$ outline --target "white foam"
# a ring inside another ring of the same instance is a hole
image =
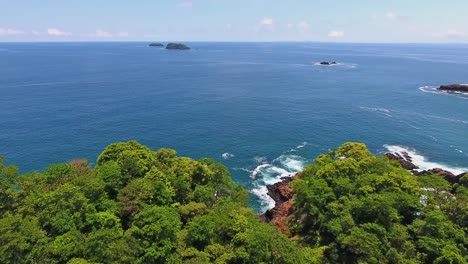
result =
[[[250,192],[258,197],[261,205],[261,210],[265,211],[274,207],[275,205],[274,201],[268,195],[266,185],[271,185],[281,181],[283,177],[292,177],[298,172],[302,171],[306,161],[304,158],[296,155],[287,154],[283,154],[269,163],[263,163],[257,166],[251,173],[251,177],[254,181],[253,184],[254,186]],[[258,163],[265,162],[267,158],[261,157],[256,157],[255,159]]]
[[[232,170],[239,170],[247,172],[250,174],[254,171],[249,170],[245,168],[241,168],[235,167],[236,168],[232,168]]]
[[[321,64],[321,62],[316,62],[312,65],[322,67],[340,67],[353,69],[357,67],[357,64],[351,63],[338,63],[334,64],[326,65]]]
[[[308,142],[304,142],[302,143],[295,148],[299,149],[303,148],[307,146]]]
[[[302,157],[295,155],[281,155],[281,156],[275,159],[274,162],[276,162],[276,161],[280,163],[282,167],[286,168],[289,172],[293,172],[296,173],[302,171],[303,167],[304,167],[305,161]]]
[[[428,170],[436,168],[440,168],[450,172],[456,175],[462,174],[463,173],[468,172],[468,168],[453,167],[442,163],[438,163],[429,161],[415,150],[404,146],[390,145],[383,145],[387,150],[392,153],[396,153],[400,154],[404,152],[408,153],[412,160],[412,163],[419,167],[421,171],[422,170]]]
[[[388,109],[379,107],[367,107],[359,106],[360,109],[365,111],[378,113],[384,115],[388,117],[393,117],[390,113],[392,112]]]
[[[255,161],[260,164],[264,164],[268,163],[268,159],[265,157],[260,157],[258,156],[254,158]]]
[[[423,87],[419,87],[419,90],[426,93],[431,93],[436,94],[447,95],[451,96],[456,95],[456,97],[463,99],[468,99],[467,94],[468,96],[468,93],[464,92],[448,91],[438,90],[439,86],[421,86]]]
[[[236,156],[235,155],[227,152],[225,153],[223,153],[222,156],[223,159],[227,160],[232,158]]]
[[[330,64],[321,64],[321,62],[315,62],[314,65],[316,66],[331,67],[335,67],[341,65],[340,63]]]
[[[433,118],[434,118],[447,121],[451,122],[458,123],[468,124],[468,120],[462,120],[450,118],[438,116],[433,115],[419,114],[422,116]]]
[[[437,89],[439,87],[435,86],[423,86],[418,88],[420,89],[418,90],[428,93],[441,94],[446,93]]]
[[[261,170],[264,168],[271,166],[270,164],[263,164],[258,166],[252,171],[251,176],[254,180],[256,176],[262,172]]]
[[[258,186],[254,188],[251,190],[251,194],[252,193],[258,197],[261,205],[261,213],[263,213],[268,210],[274,207],[275,205],[275,201],[268,195],[268,191],[266,185],[256,185]]]

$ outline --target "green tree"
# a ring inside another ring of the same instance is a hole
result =
[[[173,208],[167,207],[149,206],[136,215],[131,227],[127,232],[127,236],[135,240],[139,247],[139,262],[144,263],[164,263],[169,256],[175,252],[177,235],[181,228],[182,224],[176,210]]]

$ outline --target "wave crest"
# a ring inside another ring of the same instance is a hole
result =
[[[468,168],[456,167],[448,165],[443,163],[439,163],[430,161],[420,153],[413,149],[408,147],[395,145],[385,145],[383,146],[389,153],[397,153],[401,155],[403,153],[407,153],[412,160],[412,163],[419,167],[421,171],[422,170],[428,170],[436,168],[440,168],[450,172],[456,175],[462,174],[463,173],[468,172]]]
[[[235,155],[227,152],[225,153],[223,153],[222,156],[223,159],[227,160],[231,159],[235,157]]]
[[[446,91],[438,90],[439,86],[421,86],[423,87],[419,87],[419,90],[426,93],[430,93],[434,94],[445,95],[455,96],[455,97],[468,100],[468,93],[458,92],[450,92]]]
[[[303,170],[304,166],[307,162],[305,158],[297,155],[288,154],[284,154],[274,159],[271,163],[266,162],[266,158],[258,159],[260,157],[256,157],[257,163],[261,163],[251,173],[251,177],[253,180],[253,188],[251,189],[251,193],[258,197],[261,207],[261,211],[263,212],[274,207],[276,202],[268,195],[267,185],[271,185],[281,181],[281,178],[286,177],[291,177]]]

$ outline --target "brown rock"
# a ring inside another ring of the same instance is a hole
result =
[[[272,185],[267,185],[268,193],[269,196],[275,201],[275,205],[279,205],[287,201],[292,198],[292,190],[289,184],[292,180],[292,178],[290,177],[284,177],[281,182],[276,183]]]
[[[264,222],[271,223],[275,224],[282,233],[288,236],[291,235],[288,228],[288,218],[292,211],[292,203],[293,205],[292,196],[292,188],[288,185],[293,179],[293,177],[284,177],[282,181],[272,185],[267,186],[268,191],[268,195],[275,201],[275,207],[267,211],[263,214],[259,215],[260,219]]]
[[[401,166],[407,170],[411,170],[410,171],[418,169],[419,167],[412,163],[412,160],[408,153],[404,152],[400,154],[398,153],[386,153],[385,156],[389,159],[398,161],[401,165]]]
[[[463,174],[457,176],[450,172],[442,169],[440,168],[435,168],[433,169],[427,170],[415,173],[416,176],[436,175],[443,177],[446,180],[452,184],[455,183],[457,183]]]

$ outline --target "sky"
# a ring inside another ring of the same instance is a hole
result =
[[[0,0],[0,42],[23,41],[298,41],[391,43],[395,42],[468,43],[468,0],[267,0],[79,0]]]

